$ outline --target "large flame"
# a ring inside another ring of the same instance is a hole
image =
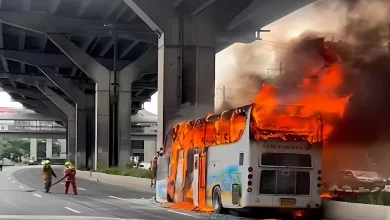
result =
[[[331,122],[335,118],[343,117],[350,95],[345,95],[341,98],[337,90],[342,86],[344,78],[344,70],[341,62],[336,55],[324,44],[323,39],[319,52],[325,60],[325,66],[317,70],[309,70],[299,85],[295,86],[288,94],[279,92],[278,88],[272,85],[263,84],[261,90],[253,100],[250,129],[251,136],[258,141],[273,137],[285,139],[289,136],[296,136],[303,137],[310,142],[316,142],[324,140],[332,131],[333,127]],[[175,124],[169,134],[164,149],[165,154],[172,154],[170,163],[171,169],[167,182],[167,194],[176,204],[169,206],[171,208],[206,211],[211,211],[213,208],[206,206],[206,187],[199,187],[199,206],[195,207],[192,200],[194,191],[192,187],[190,173],[192,169],[188,163],[190,149],[203,149],[214,146],[236,142],[242,137],[246,125],[247,111],[250,106],[246,106],[226,111],[220,114],[209,115],[205,118]],[[200,157],[199,174],[200,182],[206,183],[206,154],[203,150]],[[178,166],[181,162],[182,168],[179,173]],[[177,184],[181,179],[181,185]]]
[[[272,85],[264,84],[261,90],[254,99],[255,106],[252,110],[252,115],[253,122],[250,129],[255,130],[255,139],[263,139],[276,136],[281,138],[285,138],[284,132],[288,131],[288,134],[307,135],[310,142],[316,141],[322,139],[326,139],[332,131],[333,127],[331,122],[335,118],[342,118],[351,95],[339,96],[338,91],[343,84],[345,73],[341,60],[339,60],[337,54],[333,53],[326,44],[322,44],[319,51],[325,61],[325,65],[318,70],[309,70],[299,84],[287,94],[278,94],[278,89]],[[323,129],[316,125],[320,116],[316,117],[315,115],[321,115],[325,117],[322,136],[318,134],[318,130]],[[264,133],[264,130],[270,130],[279,131],[279,133]],[[280,113],[278,106],[288,105]],[[284,96],[294,97],[293,101]]]

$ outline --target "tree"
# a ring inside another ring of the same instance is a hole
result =
[[[0,158],[7,158],[11,159],[11,154],[13,154],[13,158],[16,158],[20,156],[23,156],[24,154],[23,150],[21,150],[21,149],[14,146],[8,146],[4,148],[0,151]]]

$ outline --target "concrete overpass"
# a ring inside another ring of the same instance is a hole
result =
[[[0,129],[0,138],[32,138],[45,139],[49,138],[54,139],[67,139],[67,128],[59,125],[57,126],[27,126],[11,125],[7,125],[7,129]],[[131,136],[132,140],[136,140],[153,141],[157,140],[157,132],[152,130],[147,130],[135,128],[132,128],[131,132]]]
[[[48,115],[32,112],[19,111],[15,108],[14,112],[8,113],[0,113],[0,121],[3,120],[14,120],[33,121],[61,121],[61,117],[54,115]],[[136,114],[131,116],[131,120],[132,124],[139,124],[137,123],[146,124],[157,124],[157,116],[149,115],[142,115],[142,113],[146,111],[142,110],[141,110]]]
[[[21,1],[9,0],[2,0],[0,6],[0,52],[1,64],[0,83],[2,88],[23,105],[43,115],[56,116],[68,124],[68,149],[76,157],[69,158],[79,166],[92,167],[87,162],[91,157],[94,162],[93,167],[124,166],[128,161],[132,152],[130,131],[131,117],[141,109],[144,102],[149,100],[151,95],[159,89],[158,140],[161,148],[164,130],[183,103],[209,105],[212,112],[214,104],[215,53],[236,42],[248,43],[256,40],[255,32],[272,22],[314,1],[315,0],[196,0],[52,0],[48,1],[28,0]],[[98,153],[94,156],[97,149],[103,149]]]

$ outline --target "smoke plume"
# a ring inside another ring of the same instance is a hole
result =
[[[390,143],[390,119],[387,115],[390,109],[390,55],[387,47],[390,37],[389,23],[390,19],[390,2],[383,0],[358,0],[330,1],[322,0],[315,3],[315,9],[319,11],[336,11],[344,14],[343,20],[333,20],[329,17],[329,22],[333,22],[337,33],[333,33],[339,41],[326,43],[340,56],[346,71],[346,76],[339,94],[353,94],[347,107],[344,118],[338,122],[327,141],[324,156],[324,167],[331,169],[348,168],[374,170],[385,175],[390,175],[387,168],[390,164],[390,154],[386,148]],[[324,37],[329,36],[330,29],[321,31],[308,31],[287,43],[287,52],[279,56],[285,65],[286,73],[270,81],[286,94],[294,94],[294,89],[303,78],[308,68],[317,69],[324,65],[324,60],[320,55],[308,50],[299,50],[302,41],[316,37]],[[230,106],[235,107],[249,103],[261,89],[261,83],[270,82],[266,72],[261,72],[269,67],[264,66],[260,69],[253,70],[253,66],[261,62],[260,58],[265,59],[265,56],[258,56],[258,49],[252,45],[235,51],[237,62],[236,72],[233,78],[225,81],[224,85],[236,85],[234,96],[229,99]],[[337,27],[342,23],[343,27]]]

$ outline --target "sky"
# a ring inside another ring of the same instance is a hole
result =
[[[329,18],[326,14],[327,12],[322,11],[312,5],[309,5],[301,9],[286,16],[263,28],[265,30],[272,30],[268,33],[262,33],[263,42],[255,42],[251,44],[258,45],[263,44],[257,48],[259,48],[258,53],[264,53],[270,58],[266,61],[259,62],[259,65],[250,68],[256,68],[265,72],[267,68],[276,68],[275,64],[278,62],[275,58],[276,49],[275,45],[280,45],[290,39],[299,36],[303,31],[310,30],[316,31],[319,27],[322,30],[328,26],[325,25],[333,25],[328,22]],[[235,44],[216,54],[216,68],[215,72],[216,76],[216,87],[218,88],[223,80],[233,76],[235,71],[236,71],[235,66],[237,62],[234,51],[239,47],[246,46],[241,44]],[[23,106],[19,103],[13,102],[10,97],[6,92],[0,92],[0,107],[10,107],[19,108]],[[144,109],[157,115],[158,101],[158,92],[151,96],[151,101],[144,103]],[[333,11],[331,16],[335,16]],[[338,13],[340,17],[343,13]],[[216,95],[218,97],[218,89]]]

